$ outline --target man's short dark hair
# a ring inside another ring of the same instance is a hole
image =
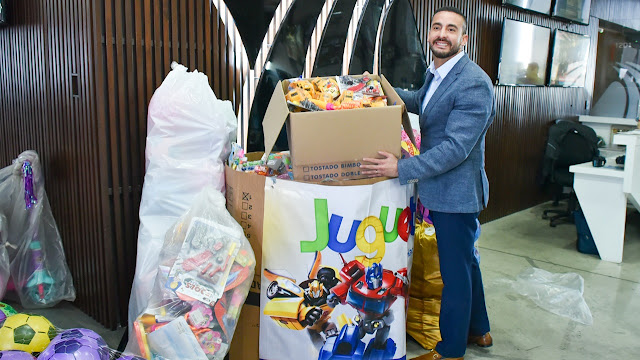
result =
[[[456,7],[449,6],[445,6],[440,8],[435,11],[431,18],[431,22],[433,22],[433,18],[437,13],[442,12],[451,12],[455,13],[459,15],[463,18],[463,24],[462,35],[466,34],[467,28],[467,19],[465,15],[461,12],[461,10]]]

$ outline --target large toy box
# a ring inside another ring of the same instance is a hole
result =
[[[358,179],[367,177],[360,173],[360,166],[364,157],[378,157],[378,151],[383,150],[400,157],[401,151],[401,124],[409,136],[413,136],[409,119],[403,102],[384,76],[366,75],[371,79],[379,81],[387,99],[387,106],[344,110],[300,112],[291,112],[285,95],[290,83],[286,80],[279,82],[274,91],[263,120],[263,127],[266,153],[270,153],[274,146],[283,126],[286,126],[289,147],[295,180],[310,182],[319,182],[326,179]],[[363,76],[352,76],[356,78]]]

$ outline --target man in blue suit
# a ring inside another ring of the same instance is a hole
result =
[[[389,153],[380,152],[382,159],[364,159],[373,165],[361,165],[370,176],[398,177],[402,184],[417,183],[420,200],[430,211],[436,232],[443,284],[440,319],[441,340],[433,351],[418,359],[463,359],[467,344],[492,345],[479,263],[473,252],[478,213],[487,206],[489,187],[484,167],[485,135],[495,115],[492,83],[488,75],[461,50],[468,40],[466,18],[457,8],[447,7],[436,10],[432,18],[428,41],[434,59],[427,72],[426,82],[420,90],[413,92],[396,89],[409,111],[419,114],[422,141],[419,156],[399,160]]]

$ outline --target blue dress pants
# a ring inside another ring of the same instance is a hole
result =
[[[490,331],[490,327],[485,304],[483,285],[478,260],[474,254],[474,244],[477,227],[477,218],[480,213],[447,213],[431,211],[430,213],[435,229],[439,254],[441,275],[444,285],[442,293],[439,325],[442,339],[436,346],[435,350],[445,358],[455,358],[464,356],[469,335],[483,335]]]

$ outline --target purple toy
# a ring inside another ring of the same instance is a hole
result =
[[[55,344],[49,346],[39,355],[38,360],[109,360],[109,352],[106,348],[97,346],[97,345],[94,341],[87,339],[80,338],[78,339],[73,339],[63,340]]]
[[[30,354],[26,352],[14,350],[10,350],[8,351],[0,351],[0,359],[3,360],[35,360],[36,358]]]
[[[50,345],[55,344],[61,341],[72,339],[82,339],[92,341],[99,347],[108,347],[106,343],[100,335],[93,331],[88,329],[82,328],[74,328],[72,329],[64,330],[51,340]]]

